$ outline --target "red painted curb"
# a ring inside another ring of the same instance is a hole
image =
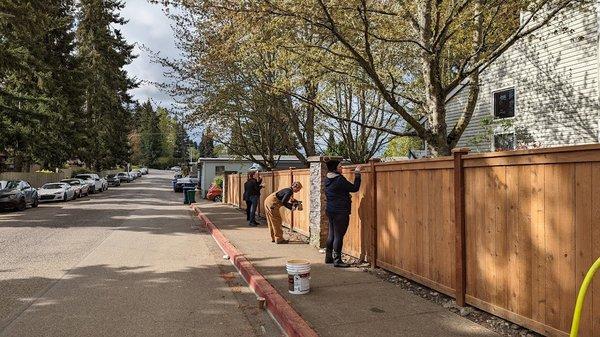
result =
[[[223,251],[229,256],[231,260],[250,287],[257,295],[266,299],[267,309],[283,329],[286,334],[290,337],[318,337],[318,335],[308,324],[264,277],[254,267],[250,261],[231,243],[202,211],[193,205],[190,205],[197,215],[199,219],[203,220],[206,228]]]

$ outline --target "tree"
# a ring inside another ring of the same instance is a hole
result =
[[[175,131],[175,141],[173,149],[173,157],[175,162],[179,164],[183,164],[187,162],[187,150],[189,142],[188,136],[182,121],[178,121]]]
[[[158,115],[149,100],[136,109],[137,110],[136,114],[138,119],[140,139],[140,146],[142,161],[145,165],[151,166],[155,166],[159,158],[163,155],[164,151],[163,145],[164,141],[164,136],[160,129],[160,120]]]
[[[420,138],[412,136],[400,136],[394,138],[388,143],[387,147],[384,152],[384,157],[408,157],[409,151],[412,150],[423,149],[423,142]]]
[[[217,12],[219,16],[235,22],[235,31],[244,34],[250,45],[257,41],[269,41],[273,45],[272,49],[291,51],[301,59],[306,68],[325,69],[350,79],[356,79],[357,68],[362,70],[366,76],[364,83],[380,94],[392,111],[400,117],[411,127],[411,131],[404,132],[391,128],[383,128],[392,135],[414,135],[424,140],[435,155],[448,155],[456,145],[470,121],[476,105],[479,91],[479,74],[514,44],[538,30],[566,8],[583,3],[575,0],[508,0],[504,1],[452,0],[431,1],[415,0],[404,1],[330,0],[316,0],[297,2],[280,0],[222,1],[203,0],[194,4],[202,10]],[[460,118],[452,125],[447,124],[445,107],[452,94],[461,88],[468,91],[468,100]],[[528,14],[521,23],[520,14],[523,10]],[[272,62],[277,68],[285,59]],[[305,95],[305,101],[315,101]]]
[[[130,151],[127,138],[130,130],[131,108],[130,110],[131,98],[127,91],[135,87],[136,83],[129,77],[123,67],[133,60],[133,46],[128,44],[117,27],[127,22],[118,13],[124,6],[123,1],[113,0],[80,0],[79,5],[78,26],[77,30],[78,52],[82,62],[83,78],[82,85],[84,92],[84,116],[86,125],[91,128],[85,149],[81,154],[84,161],[97,169],[108,168],[127,161],[130,155]]]
[[[199,157],[204,158],[208,158],[215,157],[214,144],[213,136],[210,132],[204,131],[201,136],[201,140],[198,147],[198,152]]]

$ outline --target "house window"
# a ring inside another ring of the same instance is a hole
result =
[[[494,117],[498,119],[514,117],[515,111],[515,92],[514,88],[510,88],[512,89],[508,89],[496,92],[493,95],[493,99]]]
[[[223,175],[225,172],[225,166],[216,166],[215,169],[215,175],[220,176],[218,175]]]
[[[514,150],[515,148],[516,138],[514,133],[507,133],[503,134],[495,134],[494,137],[494,150],[497,151],[503,151]]]

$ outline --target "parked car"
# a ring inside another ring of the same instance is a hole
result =
[[[4,189],[8,182],[6,181],[0,181],[0,190],[3,189]]]
[[[91,188],[90,193],[93,194],[97,192],[101,192],[107,189],[108,188],[108,184],[105,180],[100,178],[97,174],[79,174],[74,177],[76,178],[83,179],[87,181]]]
[[[140,168],[140,170],[143,175],[147,175],[149,172],[148,168],[144,167]]]
[[[179,178],[174,185],[174,192],[183,192],[183,188],[186,187],[195,187],[199,184],[199,180],[200,179],[188,176],[187,177]]]
[[[121,182],[120,178],[115,174],[108,174],[106,178],[107,181],[109,186],[120,186]]]
[[[90,188],[86,181],[81,179],[76,178],[72,178],[70,179],[65,179],[61,180],[61,182],[70,184],[74,190],[75,191],[76,197],[81,198],[82,196],[86,196],[90,194],[89,193]]]
[[[75,189],[68,183],[61,182],[57,183],[49,183],[45,184],[38,190],[39,198],[40,202],[53,201],[65,201],[72,200],[76,198]]]
[[[33,207],[37,207],[39,203],[37,190],[30,185],[27,181],[17,180],[12,181],[7,181],[0,190],[0,209],[8,209],[12,210],[15,209],[21,211],[26,209],[27,205],[31,205]]]
[[[131,171],[132,172],[128,172],[129,176],[131,177],[132,181],[137,179],[138,178],[137,174]]]
[[[181,171],[181,167],[177,166],[174,166],[169,169],[172,171],[180,172]]]
[[[131,176],[126,172],[118,172],[116,176],[118,177],[121,182],[125,182],[129,183],[133,180]]]
[[[132,172],[136,174],[137,176],[138,177],[142,177],[143,174],[142,174],[141,170],[133,170]]]

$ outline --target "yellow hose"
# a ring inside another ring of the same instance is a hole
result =
[[[577,337],[578,335],[581,313],[587,290],[592,281],[594,275],[597,270],[600,269],[600,256],[596,261],[591,267],[587,273],[581,286],[577,299],[574,312],[571,330],[570,337]]]

